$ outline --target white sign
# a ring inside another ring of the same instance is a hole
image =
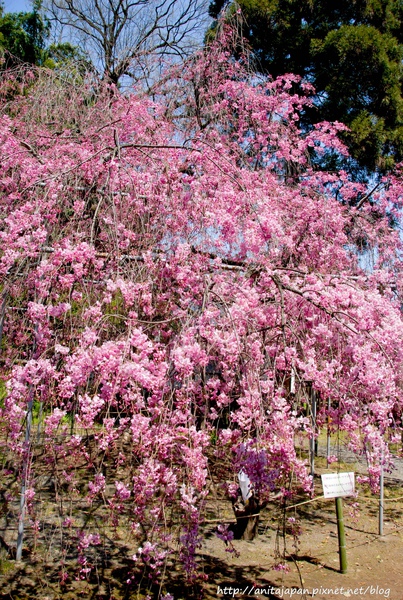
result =
[[[252,486],[248,476],[242,471],[241,470],[238,474],[239,485],[241,490],[243,500],[245,502],[251,497],[252,493]]]
[[[344,473],[339,473],[325,474],[321,475],[323,489],[325,498],[344,497],[354,495],[355,491],[355,485],[354,472],[346,472]]]

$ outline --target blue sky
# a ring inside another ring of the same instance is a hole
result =
[[[2,3],[3,4],[5,8],[5,12],[21,12],[28,11],[30,10],[32,5],[31,4],[29,0],[3,0]]]

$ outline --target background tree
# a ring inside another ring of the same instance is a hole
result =
[[[93,62],[99,69],[102,76],[110,82],[117,83],[123,76],[138,77],[144,76],[153,61],[158,63],[158,56],[165,55],[181,56],[194,50],[195,39],[206,26],[207,5],[205,0],[153,0],[145,2],[140,0],[46,0],[44,4],[54,20],[65,29],[74,42],[87,51]]]
[[[309,127],[322,120],[340,121],[348,125],[352,132],[342,135],[358,165],[368,171],[384,172],[403,157],[403,99],[402,95],[403,19],[403,5],[398,0],[369,0],[330,2],[323,0],[241,0],[227,5],[227,11],[234,11],[241,7],[246,22],[243,31],[253,48],[261,68],[275,77],[285,73],[297,73],[315,86],[317,95],[314,109],[306,110],[302,118],[303,124]],[[226,3],[221,0],[214,0],[210,5],[210,14],[215,18]]]
[[[83,53],[75,46],[68,42],[50,43],[50,37],[51,25],[41,9],[42,4],[41,0],[35,0],[32,12],[4,13],[4,7],[0,5],[0,50],[3,54],[5,61],[2,68],[13,68],[18,66],[22,67],[22,63],[40,66],[48,68],[61,68],[68,64],[71,71],[78,69],[82,73],[90,67],[89,63]]]
[[[48,20],[42,16],[40,9],[41,3],[35,0],[32,12],[8,13],[4,13],[4,7],[0,4],[0,48],[19,60],[23,62],[39,65],[43,65],[47,57],[46,47],[50,31],[50,26]],[[11,64],[14,60],[10,57],[7,63]]]

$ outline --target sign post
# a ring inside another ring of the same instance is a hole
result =
[[[325,498],[335,498],[339,548],[340,572],[343,574],[347,573],[347,561],[346,544],[343,514],[342,498],[348,496],[354,495],[355,491],[355,487],[354,472],[349,472],[347,473],[339,473],[325,474],[321,476],[323,489]]]
[[[342,497],[336,497],[336,507],[337,525],[338,531],[339,553],[340,573],[344,574],[347,573],[347,560],[346,545],[344,525],[343,513]]]

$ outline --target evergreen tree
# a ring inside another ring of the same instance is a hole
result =
[[[7,62],[13,62],[15,58],[24,62],[38,65],[42,65],[47,58],[46,45],[50,30],[50,25],[48,21],[41,16],[40,9],[41,5],[39,1],[35,1],[31,12],[9,13],[4,13],[4,6],[0,5],[0,48],[3,52],[6,51],[13,57]]]
[[[50,30],[50,22],[43,14],[41,0],[35,0],[32,12],[4,13],[4,8],[0,3],[0,52],[4,57],[2,68],[11,68],[20,62],[50,68],[59,68],[66,64],[70,65],[74,64],[82,69],[88,69],[90,65],[84,53],[77,47],[68,42],[49,44]]]
[[[365,171],[385,172],[403,158],[403,101],[402,90],[403,72],[402,68],[403,48],[403,2],[399,0],[343,0],[333,3],[323,0],[239,0],[238,4],[228,3],[226,10],[231,12],[240,7],[245,19],[244,35],[252,45],[261,69],[269,72],[273,77],[290,72],[297,73],[314,85],[317,92],[314,109],[305,111],[304,125],[310,127],[321,120],[342,121],[352,130],[343,136],[361,174]],[[216,17],[226,3],[221,0],[213,0],[210,5],[210,15]]]

